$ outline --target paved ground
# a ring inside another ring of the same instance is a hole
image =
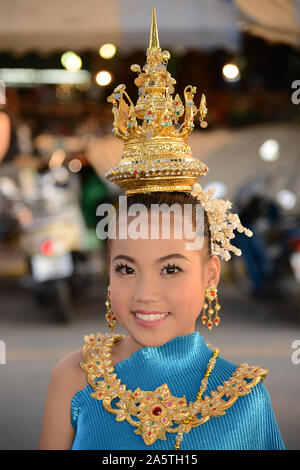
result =
[[[50,373],[57,360],[70,351],[81,347],[83,334],[100,331],[108,331],[104,318],[104,305],[106,285],[92,285],[76,303],[76,316],[73,322],[68,326],[57,324],[52,316],[51,310],[43,310],[36,305],[27,289],[0,285],[0,339],[5,340],[7,351],[7,363],[0,366],[0,449],[36,449],[39,439],[43,409]],[[272,305],[243,298],[229,283],[221,281],[219,292],[222,319],[219,327],[210,332],[199,324],[198,329],[207,341],[220,348],[222,356],[236,363],[244,361],[253,364],[258,364],[270,370],[265,383],[269,391],[277,419],[287,449],[300,449],[300,408],[299,403],[300,381],[300,366],[292,363],[292,342],[300,339],[300,322],[293,319],[293,312],[283,312],[276,302]],[[117,328],[115,332],[123,332],[122,328]]]

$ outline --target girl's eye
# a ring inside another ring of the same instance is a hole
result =
[[[119,272],[126,275],[133,274],[134,270],[134,269],[130,267],[127,263],[125,264],[121,262],[121,263],[115,266],[114,267],[114,271],[118,273]],[[163,268],[162,271],[166,269],[167,271],[166,275],[167,274],[175,274],[180,271],[182,271],[182,268],[174,263],[171,265],[169,262],[168,265]]]
[[[177,272],[182,271],[182,268],[178,265],[177,265],[174,263],[171,265],[168,263],[169,264],[162,269],[167,269],[167,274],[175,274],[177,273],[173,270],[177,270]]]
[[[123,274],[132,274],[133,270],[134,272],[133,268],[132,268],[126,264],[121,263],[115,266],[114,267],[114,271],[117,272],[121,272]],[[125,268],[126,268],[124,272],[123,269]]]

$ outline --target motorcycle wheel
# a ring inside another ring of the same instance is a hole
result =
[[[60,279],[53,282],[53,297],[55,310],[57,318],[60,322],[66,323],[70,321],[74,318],[74,311],[72,299],[71,290],[68,281],[65,279]]]

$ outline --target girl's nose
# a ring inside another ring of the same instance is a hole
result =
[[[159,301],[161,296],[160,297],[160,292],[159,285],[153,281],[149,281],[149,279],[144,279],[137,282],[133,297],[135,301],[142,303],[148,304],[152,303],[153,304]]]

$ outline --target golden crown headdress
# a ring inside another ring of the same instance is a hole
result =
[[[200,127],[207,127],[205,119],[207,113],[206,98],[202,93],[199,109],[195,106],[193,98],[197,87],[187,86],[184,91],[185,104],[183,104],[178,94],[173,97],[175,81],[167,70],[167,64],[171,54],[167,51],[162,51],[160,47],[157,26],[155,9],[153,7],[150,40],[146,55],[146,63],[143,68],[136,64],[131,66],[131,70],[138,73],[135,83],[139,89],[138,93],[139,97],[135,106],[126,92],[126,86],[121,83],[107,99],[113,104],[114,124],[113,133],[124,142],[124,149],[120,162],[105,174],[106,179],[118,185],[128,195],[159,191],[180,191],[189,192],[199,200],[207,213],[210,225],[212,253],[220,255],[225,260],[230,259],[229,250],[240,256],[241,250],[230,244],[229,239],[234,237],[233,230],[236,229],[251,237],[253,233],[242,225],[237,214],[227,213],[231,203],[220,199],[210,199],[214,192],[214,187],[204,192],[197,182],[198,178],[207,174],[208,168],[205,164],[192,157],[191,149],[186,142],[194,127],[194,119],[199,111]]]

